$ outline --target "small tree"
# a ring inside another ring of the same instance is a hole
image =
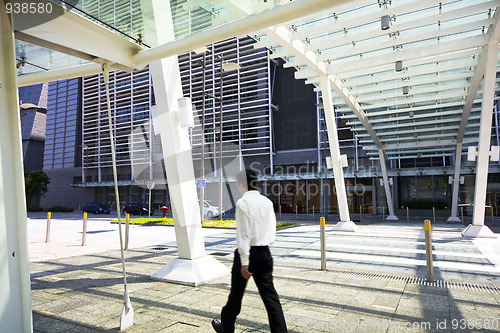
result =
[[[25,187],[27,204],[29,207],[32,197],[38,198],[43,197],[48,190],[48,185],[50,182],[50,177],[46,173],[41,170],[35,170],[31,171],[25,179]]]

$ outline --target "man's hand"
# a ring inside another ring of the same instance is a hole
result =
[[[244,279],[245,278],[247,281],[252,275],[252,274],[248,269],[249,266],[247,265],[242,265],[241,268],[241,273]]]

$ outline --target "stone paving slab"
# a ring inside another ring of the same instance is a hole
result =
[[[352,277],[329,271],[324,272],[313,268],[286,267],[275,265],[275,284],[281,300],[290,332],[440,332],[452,330],[452,323],[458,328],[468,321],[474,320],[470,329],[453,331],[472,332],[500,332],[500,295],[471,291],[428,286],[400,281],[389,281],[384,279]],[[101,254],[31,263],[34,319],[34,331],[38,333],[67,332],[116,332],[119,328],[119,317],[123,302],[123,280],[121,276],[120,251],[109,251]],[[198,287],[191,287],[150,280],[149,276],[174,257],[164,252],[145,250],[128,250],[127,255],[128,287],[135,314],[135,324],[126,332],[213,332],[210,323],[212,318],[217,317],[228,296],[230,284],[230,276],[224,277]],[[254,283],[250,282],[244,298],[242,312],[238,318],[236,332],[269,332],[266,313]],[[223,263],[229,267],[232,259],[228,257],[217,257]],[[488,320],[491,325],[489,330],[483,329]],[[439,324],[446,325],[446,329],[438,329]]]

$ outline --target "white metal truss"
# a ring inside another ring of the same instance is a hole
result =
[[[54,17],[49,19],[43,15],[39,17],[43,17],[39,25],[36,25],[30,20],[23,19],[13,20],[16,40],[17,39],[87,60],[98,62],[109,62],[114,64],[113,67],[128,71],[137,68],[132,59],[132,55],[141,51],[143,47],[132,41],[124,38],[116,34],[110,30],[68,10],[64,15],[58,15],[54,11]]]
[[[410,143],[411,135],[407,130],[414,125],[418,138],[415,143],[422,144],[422,137],[457,132],[452,138],[460,142],[477,130],[477,116],[473,114],[473,104],[480,101],[482,70],[481,55],[486,44],[498,40],[498,8],[500,0],[423,0],[419,1],[403,0],[382,5],[370,0],[302,0],[284,4],[276,2],[274,8],[252,15],[253,5],[229,1],[219,2],[219,6],[239,20],[148,49],[143,49],[137,44],[71,13],[33,29],[18,29],[17,37],[92,61],[112,60],[119,67],[137,68],[150,61],[179,53],[236,34],[247,34],[268,29],[278,40],[257,34],[257,47],[265,46],[273,50],[275,57],[282,56],[287,65],[297,68],[296,78],[304,78],[319,89],[319,76],[326,74],[337,96],[333,100],[337,112],[345,119],[356,119],[348,123],[367,146],[372,145],[382,149],[387,141],[399,138]],[[75,40],[68,37],[80,25],[91,36],[96,36],[95,42],[89,48],[89,43]],[[386,30],[381,29],[381,16],[389,16],[390,23]],[[58,32],[57,37],[46,37],[41,28]],[[188,4],[200,8],[209,2],[200,0]],[[43,80],[38,77],[24,78],[23,84]],[[95,70],[89,66],[75,69],[75,73]],[[402,61],[402,70],[397,72],[394,67],[397,61]],[[68,71],[63,70],[56,77],[68,75]]]
[[[481,1],[401,1],[385,9],[354,2],[350,11],[338,11],[315,20],[289,22],[286,27],[286,39],[279,42],[273,37],[258,36],[258,46],[265,46],[274,51],[274,57],[281,57],[287,62],[286,66],[297,68],[296,77],[316,86],[314,90],[319,91],[320,72],[316,64],[326,64],[326,73],[342,88],[334,102],[336,109],[344,119],[353,119],[347,123],[367,149],[383,148],[392,150],[386,152],[387,158],[415,153],[417,157],[433,151],[438,155],[449,153],[435,141],[442,141],[447,148],[461,142],[467,145],[476,143],[479,115],[473,114],[472,104],[480,102],[480,85],[483,72],[481,60],[484,46],[495,39],[499,14],[496,9],[500,4],[499,0]],[[391,24],[388,30],[380,30],[380,18],[385,15],[391,16]],[[395,71],[396,61],[402,61],[402,71]],[[399,150],[393,150],[399,144]]]

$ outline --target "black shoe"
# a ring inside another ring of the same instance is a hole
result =
[[[214,330],[218,333],[222,333],[224,332],[222,324],[219,320],[215,319],[213,319],[212,322],[212,326]]]

